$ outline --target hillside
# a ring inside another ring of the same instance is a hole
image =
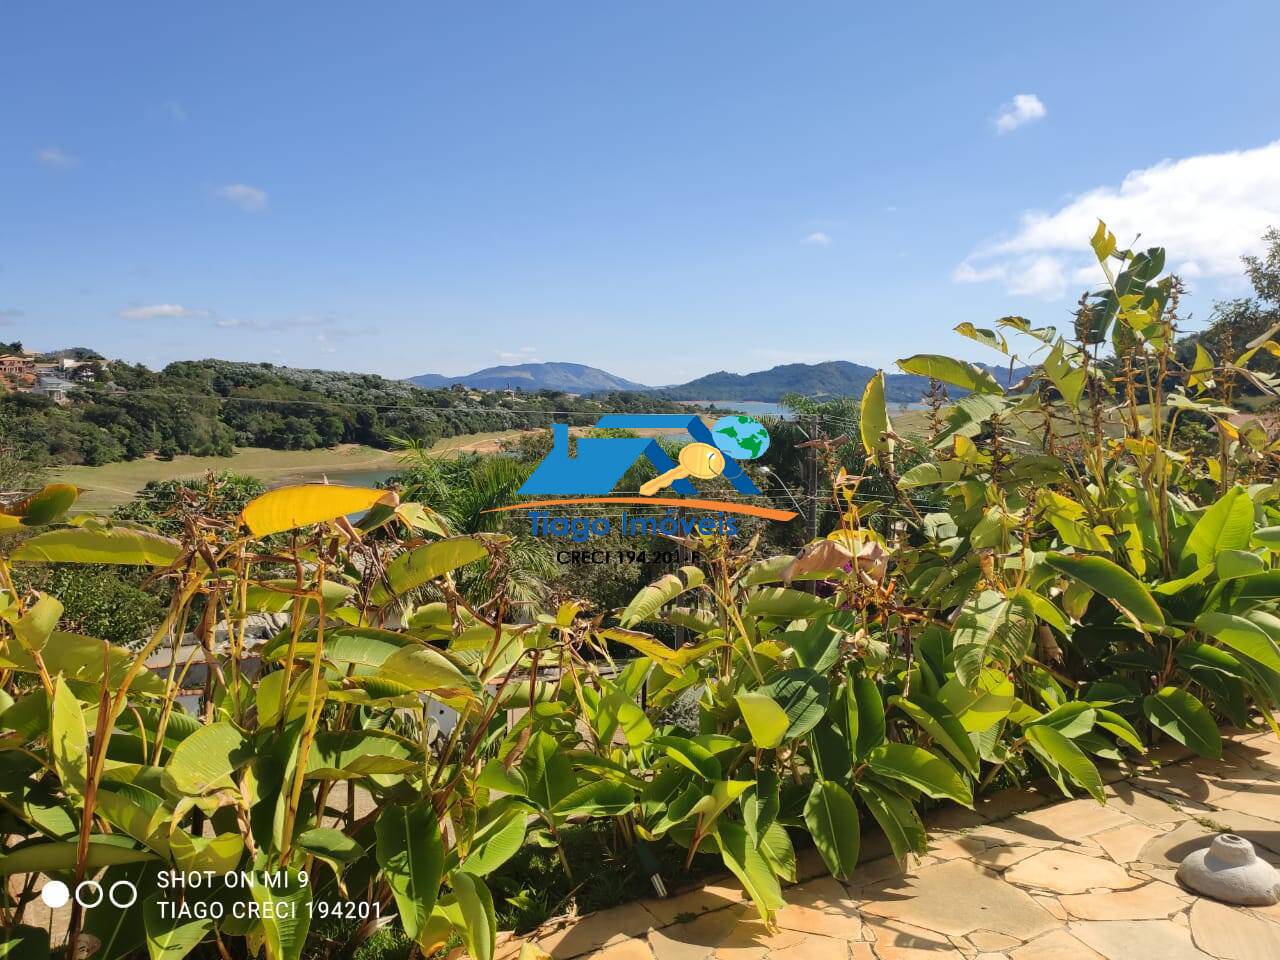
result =
[[[476,399],[445,389],[428,389],[371,374],[283,367],[272,364],[205,360],[174,362],[159,372],[120,361],[109,365],[100,383],[87,383],[75,391],[66,406],[29,393],[0,394],[0,437],[17,448],[27,461],[40,465],[97,465],[158,455],[230,456],[238,446],[278,450],[309,450],[354,443],[387,450],[398,437],[430,445],[446,437],[539,427],[567,414],[575,422],[590,423],[603,412],[674,412],[678,407],[649,393],[597,393],[593,398],[571,398],[533,391],[512,398],[490,393]]]
[[[671,399],[688,400],[734,400],[777,401],[790,392],[811,397],[859,396],[875,372],[875,368],[846,361],[830,361],[816,364],[792,363],[749,374],[713,373],[681,385],[662,389],[658,394]],[[928,388],[928,380],[922,377],[885,371],[885,396],[890,403],[919,401]],[[1009,369],[980,364],[1004,384],[1010,382]],[[1023,377],[1029,368],[1019,367],[1013,371],[1012,383]]]
[[[653,388],[617,376],[595,367],[574,363],[549,362],[494,366],[458,377],[448,377],[436,374],[424,374],[409,378],[409,382],[421,387],[434,388],[446,387],[459,383],[471,388],[485,390],[503,390],[508,388],[525,392],[552,390],[581,394],[621,391],[647,391]]]

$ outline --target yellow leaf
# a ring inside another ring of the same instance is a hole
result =
[[[860,431],[862,442],[867,455],[879,464],[881,455],[893,453],[893,440],[886,435],[890,428],[884,392],[884,371],[877,371],[866,386],[861,402]]]
[[[398,506],[398,499],[393,491],[322,484],[303,484],[271,490],[246,504],[240,518],[254,536],[259,537],[350,516],[366,511],[379,503],[393,507]]]

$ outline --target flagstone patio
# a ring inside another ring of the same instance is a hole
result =
[[[800,856],[800,882],[786,890],[787,904],[772,931],[760,922],[742,890],[731,879],[664,899],[642,901],[538,930],[526,940],[561,960],[907,960],[1280,960],[1280,907],[1236,908],[1194,895],[1177,884],[1175,870],[1184,857],[1226,829],[1252,840],[1261,856],[1280,866],[1280,744],[1271,733],[1230,734],[1222,762],[1193,758],[1182,748],[1157,750],[1141,771],[1109,770],[1106,806],[1087,799],[1055,803],[1049,793],[1010,790],[982,801],[976,811],[946,809],[933,818],[929,855],[902,869],[878,835],[864,837],[863,862],[849,885],[830,878],[812,850]],[[507,937],[497,960],[514,959],[525,941]]]

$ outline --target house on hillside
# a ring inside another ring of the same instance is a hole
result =
[[[14,377],[34,374],[37,366],[31,357],[17,354],[0,355],[0,376]]]
[[[31,357],[17,354],[0,355],[0,387],[10,391],[30,389],[35,383],[37,375],[36,365]]]
[[[76,384],[57,375],[42,374],[30,390],[32,394],[46,398],[61,406],[70,403],[70,392],[76,388]]]

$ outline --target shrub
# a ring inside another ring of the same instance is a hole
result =
[[[493,528],[454,533],[449,524],[483,516],[484,489],[438,499],[453,518],[385,491],[309,485],[254,495],[234,514],[187,489],[154,518],[167,532],[91,519],[62,524],[76,490],[55,485],[0,511],[0,652],[7,666],[5,773],[26,801],[7,808],[5,868],[28,879],[5,909],[11,937],[37,956],[50,952],[45,930],[22,922],[38,874],[138,883],[145,896],[125,911],[72,911],[71,941],[94,935],[109,958],[163,942],[175,957],[214,940],[220,953],[291,959],[320,948],[347,956],[373,946],[379,912],[398,914],[400,930],[426,954],[458,942],[477,960],[492,960],[499,917],[524,925],[554,907],[555,884],[533,884],[555,858],[568,888],[582,881],[570,852],[582,841],[602,846],[602,862],[623,864],[657,843],[659,871],[724,864],[768,921],[783,903],[782,882],[795,877],[795,842],[811,842],[835,877],[856,870],[863,828],[875,823],[899,858],[925,851],[924,807],[948,802],[966,805],[991,785],[1045,776],[1064,793],[1105,798],[1097,763],[1137,757],[1151,738],[1169,737],[1208,757],[1221,755],[1218,721],[1271,724],[1280,691],[1280,489],[1274,482],[1276,441],[1232,407],[1232,382],[1275,388],[1249,361],[1280,346],[1265,339],[1228,358],[1199,351],[1189,368],[1175,358],[1176,283],[1162,274],[1163,251],[1121,251],[1103,226],[1092,241],[1110,284],[1082,301],[1072,340],[1016,317],[957,331],[1013,360],[1015,338],[1028,337],[1045,357],[1019,388],[1007,391],[983,368],[940,355],[914,355],[899,366],[957,390],[960,400],[937,413],[925,460],[907,463],[877,374],[862,399],[857,429],[863,465],[853,474],[819,436],[839,521],[797,555],[755,556],[752,546],[699,538],[700,563],[657,578],[617,611],[568,600],[539,612],[509,596],[511,538]],[[11,570],[46,563],[136,566],[163,585],[171,601],[140,652],[60,629],[68,608],[51,592],[18,590]],[[186,901],[257,906],[271,917],[166,917],[156,871],[176,868],[224,878]],[[191,616],[201,650],[161,676],[142,667]],[[1217,450],[1179,450],[1177,423],[1191,411],[1217,428]],[[248,615],[280,614],[287,626],[257,647],[244,634]],[[196,662],[207,690],[197,717],[175,701]],[[869,523],[858,491],[872,475],[890,524]],[[339,922],[322,914],[335,901],[362,903],[371,914]],[[513,482],[510,465],[489,468],[490,494]],[[248,888],[224,881],[235,870],[254,872]],[[1097,360],[1103,342],[1116,352],[1106,369]]]

